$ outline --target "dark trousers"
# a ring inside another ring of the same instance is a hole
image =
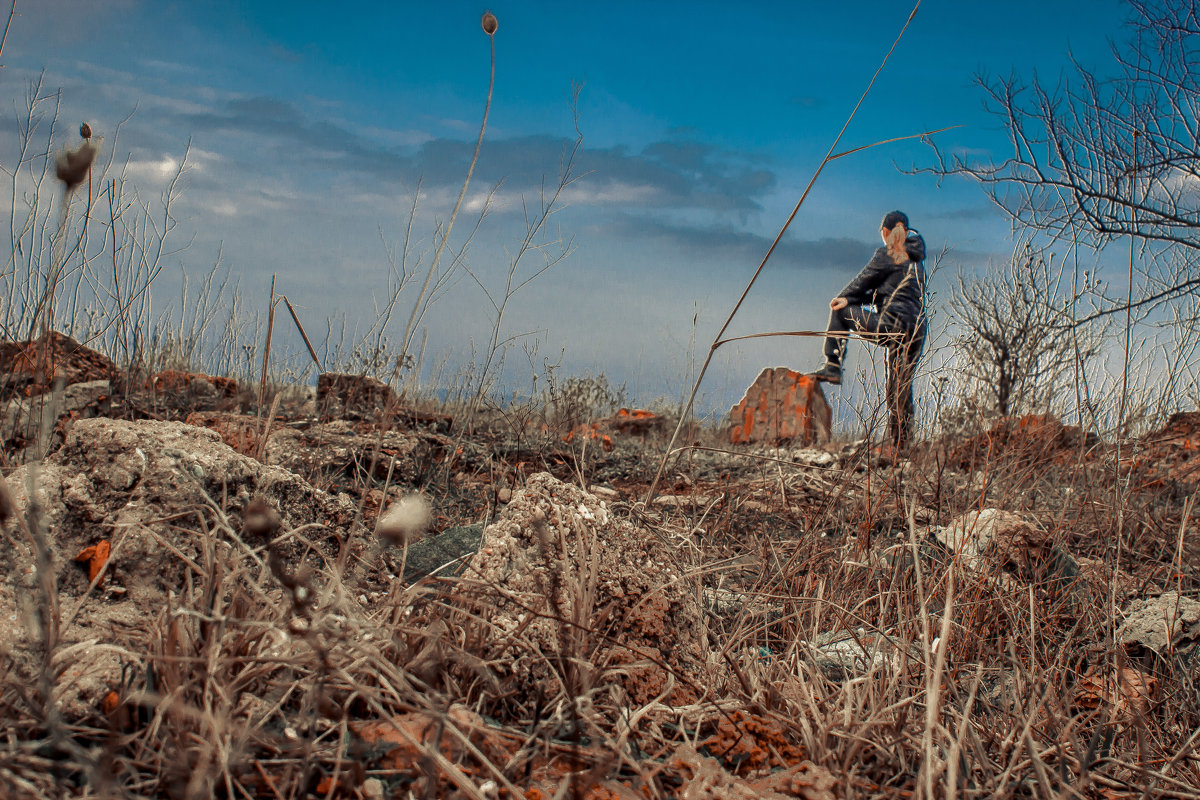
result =
[[[887,349],[887,381],[886,394],[889,413],[889,438],[899,448],[907,447],[912,439],[915,415],[912,388],[917,363],[922,351],[926,330],[923,321],[914,329],[883,324],[880,315],[861,306],[851,305],[831,313],[824,348],[825,359],[831,364],[841,367],[847,343],[846,333],[853,331],[869,337],[873,334],[878,336],[876,341]]]

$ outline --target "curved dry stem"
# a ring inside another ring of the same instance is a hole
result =
[[[921,0],[917,0],[900,31],[831,145],[827,153],[808,182],[799,200],[757,268],[716,336],[693,385],[683,411],[666,449],[670,453],[685,422],[691,414],[697,392],[724,334],[779,243],[800,209],[825,166],[833,160],[856,150],[836,155],[836,149],[842,138],[907,29],[918,10]],[[647,504],[653,498],[668,460],[665,454],[645,497]]]

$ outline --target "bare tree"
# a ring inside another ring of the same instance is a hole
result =
[[[989,411],[1002,415],[1043,407],[1062,389],[1071,373],[1100,352],[1102,337],[1101,325],[1093,325],[1081,331],[1068,324],[1076,298],[1064,279],[1065,258],[1055,266],[1053,254],[1039,253],[1026,242],[1019,245],[1006,267],[988,271],[980,277],[958,276],[957,285],[948,303],[952,318],[961,333],[954,340],[959,366],[969,383],[982,390]]]
[[[1077,323],[1132,307],[1146,312],[1173,298],[1200,291],[1200,75],[1196,64],[1200,46],[1200,18],[1196,0],[1129,0],[1131,40],[1112,47],[1115,74],[1105,79],[1073,59],[1073,72],[1052,86],[1035,79],[977,77],[977,83],[987,92],[987,108],[1004,122],[1012,152],[1004,161],[976,161],[935,147],[936,165],[924,171],[969,177],[979,182],[1019,228],[1101,250],[1118,239],[1131,236],[1140,246],[1140,281],[1132,296],[1111,301]]]

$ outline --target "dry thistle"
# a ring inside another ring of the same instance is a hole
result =
[[[243,514],[243,535],[248,542],[269,542],[274,538],[281,525],[281,520],[277,511],[260,497],[255,497],[247,505]]]
[[[393,544],[404,545],[421,534],[429,526],[431,513],[428,501],[421,494],[409,494],[391,505],[385,513],[381,515],[376,528],[377,535]]]
[[[83,139],[88,140],[92,137],[92,130],[89,124],[83,121],[80,126],[79,131],[80,135]]]
[[[497,30],[498,26],[498,21],[495,15],[489,10],[482,15],[481,21],[481,25],[485,33],[490,36],[493,36]]]
[[[88,138],[74,150],[67,150],[57,155],[55,160],[56,176],[64,185],[66,191],[71,192],[85,180],[100,148]]]

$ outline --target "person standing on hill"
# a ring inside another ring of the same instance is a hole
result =
[[[910,229],[907,215],[900,211],[892,211],[883,218],[880,233],[884,243],[861,271],[830,303],[831,313],[824,346],[825,365],[809,376],[835,385],[840,384],[848,332],[854,331],[874,339],[887,349],[887,403],[889,411],[889,437],[899,450],[910,445],[914,424],[912,384],[926,334],[925,301],[924,240],[916,230]]]

